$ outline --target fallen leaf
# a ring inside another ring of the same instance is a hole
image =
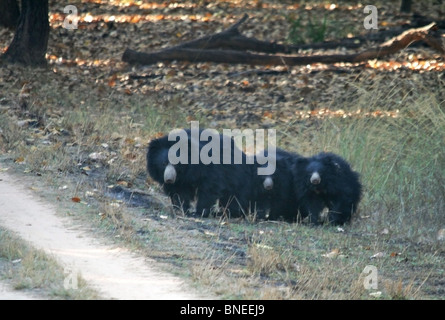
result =
[[[118,183],[116,184],[126,187],[128,187],[129,183],[126,181],[120,180],[116,182]]]
[[[117,132],[113,132],[111,135],[111,140],[119,140],[123,138],[124,136],[121,134]]]
[[[141,16],[140,15],[136,15],[132,17],[130,21],[130,23],[137,23],[141,20]]]
[[[96,153],[98,152],[94,152],[90,154],[89,155],[88,157],[92,160],[102,160],[106,159],[106,157],[102,152]]]
[[[334,249],[330,252],[326,254],[321,255],[324,257],[330,258],[334,258],[338,256],[340,252],[341,251],[337,248]]]
[[[129,160],[136,160],[137,158],[137,154],[130,151],[126,151],[124,154],[124,157],[128,159]]]
[[[445,228],[441,229],[440,229],[437,234],[437,240],[440,241],[445,241]]]
[[[72,200],[72,201],[77,203],[81,202],[81,199],[78,197],[74,197],[70,199]]]
[[[17,158],[13,161],[16,163],[21,163],[25,161],[23,160],[25,160],[23,156]]]
[[[108,82],[108,86],[110,87],[114,87],[116,84],[117,74],[115,74],[109,78]]]
[[[267,111],[266,110],[263,114],[263,118],[270,119],[272,119],[273,115],[271,112]]]
[[[372,292],[368,294],[373,297],[378,298],[382,295],[382,292],[380,291],[375,291],[377,292]]]
[[[255,244],[256,247],[270,250],[274,248],[272,247],[267,245],[259,244]]]
[[[85,194],[86,197],[92,197],[96,194],[92,191],[86,191]]]
[[[379,252],[370,257],[371,259],[375,259],[382,258],[386,256],[386,253],[382,252]]]

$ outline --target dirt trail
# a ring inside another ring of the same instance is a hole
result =
[[[0,300],[37,300],[40,298],[35,295],[25,292],[19,291],[15,291],[8,283],[4,283],[0,282]]]
[[[68,272],[80,272],[83,278],[105,298],[110,299],[168,299],[181,300],[212,299],[212,297],[204,296],[185,287],[184,283],[179,278],[159,271],[155,266],[157,262],[139,257],[125,249],[104,244],[93,238],[79,227],[74,226],[70,219],[56,215],[54,208],[38,199],[26,185],[25,181],[21,178],[0,172],[0,225],[12,231],[16,232],[19,236],[33,244],[37,248],[42,249],[58,259]],[[0,287],[0,299],[6,295],[7,289],[4,285]]]

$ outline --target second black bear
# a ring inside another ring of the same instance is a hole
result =
[[[302,218],[308,217],[310,222],[315,224],[319,224],[319,216],[326,206],[329,209],[328,218],[329,223],[336,225],[340,225],[350,221],[352,215],[356,210],[361,197],[362,186],[359,180],[359,174],[351,169],[347,161],[335,154],[323,152],[308,158],[303,157],[296,160],[294,166],[295,192],[298,204],[299,211]]]
[[[256,208],[258,218],[273,220],[277,220],[282,219],[289,222],[295,222],[297,218],[297,206],[294,188],[294,183],[292,169],[294,163],[300,156],[296,154],[277,148],[275,156],[275,170],[274,174],[261,176],[257,174],[256,181],[257,190],[256,197]]]

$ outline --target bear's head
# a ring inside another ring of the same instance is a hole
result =
[[[154,180],[161,184],[174,184],[176,181],[181,170],[181,165],[174,165],[169,161],[168,154],[171,143],[162,139],[158,139],[152,141],[149,145],[147,156],[147,168],[150,175]]]
[[[341,173],[341,165],[337,159],[329,153],[320,153],[320,154],[307,158],[300,158],[296,160],[297,165],[297,169],[298,175],[297,179],[300,180],[310,189],[316,192],[321,193],[325,191],[328,186],[329,181],[333,181],[333,178],[337,176]]]

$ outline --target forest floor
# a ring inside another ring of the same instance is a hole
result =
[[[363,7],[352,1],[342,1],[337,5],[326,5],[324,1],[307,1],[301,5],[291,1],[70,1],[77,8],[80,19],[77,30],[63,29],[64,7],[50,0],[50,35],[46,68],[26,68],[14,65],[0,65],[0,169],[20,181],[32,181],[32,193],[43,196],[56,207],[60,217],[73,220],[90,234],[153,260],[164,269],[212,296],[227,299],[444,299],[445,219],[445,98],[444,59],[437,52],[424,45],[409,46],[398,54],[360,64],[340,63],[333,65],[315,64],[304,66],[259,66],[185,62],[159,63],[147,66],[130,65],[121,61],[125,48],[151,52],[226,29],[247,13],[250,18],[238,28],[242,34],[263,40],[287,43],[292,40],[314,41],[321,35],[327,40],[376,32],[409,22],[411,15],[400,15],[395,5],[376,0],[379,16],[379,31],[365,31]],[[200,126],[216,129],[276,129],[278,146],[303,155],[311,155],[324,150],[341,154],[360,174],[364,189],[362,201],[352,223],[341,228],[256,220],[254,216],[240,219],[186,217],[174,211],[158,185],[148,177],[145,164],[146,148],[150,140],[177,128],[190,127],[190,121],[199,121]],[[8,250],[0,251],[1,276],[11,282],[11,271],[24,260],[20,253],[8,254]],[[427,5],[415,2],[413,10],[434,19],[442,18],[445,8],[434,1]],[[297,53],[303,55],[353,52],[358,49],[335,48],[328,50],[306,50]],[[12,31],[0,29],[0,46],[5,50],[14,35]],[[377,276],[377,286],[365,286],[367,276]],[[32,294],[48,284],[24,286]],[[131,202],[124,201],[128,192],[138,196]],[[364,47],[377,45],[369,41]]]

